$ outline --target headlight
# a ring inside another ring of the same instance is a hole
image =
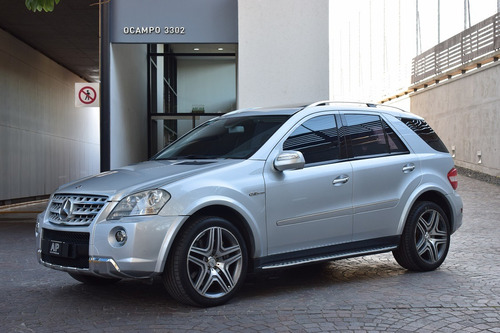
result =
[[[171,197],[169,193],[163,190],[157,189],[153,190],[149,190],[130,195],[121,200],[117,206],[113,210],[108,217],[108,219],[117,219],[128,216],[149,215],[153,215],[157,214]]]

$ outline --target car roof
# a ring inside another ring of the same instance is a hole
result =
[[[273,115],[285,115],[290,116],[305,108],[302,106],[298,107],[296,106],[294,107],[259,107],[243,109],[236,110],[225,114],[224,117],[237,116],[252,116]]]
[[[369,103],[355,102],[323,101],[311,103],[310,104],[304,103],[289,106],[267,107],[259,107],[235,110],[224,115],[225,117],[240,116],[284,115],[291,116],[299,112],[316,111],[320,110],[325,111],[329,110],[348,111],[357,111],[381,113],[388,114],[400,118],[419,118],[419,117],[407,111],[393,106]]]

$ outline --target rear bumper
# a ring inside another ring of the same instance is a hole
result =
[[[459,229],[461,227],[463,219],[463,202],[460,196],[456,192],[452,192],[454,193],[448,195],[448,202],[450,203],[452,216],[453,219],[452,224],[452,228],[451,233],[453,233]]]

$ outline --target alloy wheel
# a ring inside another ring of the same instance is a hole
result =
[[[199,233],[189,248],[187,259],[187,267],[189,279],[192,286],[200,295],[209,298],[218,298],[227,294],[233,289],[240,278],[243,264],[242,251],[241,247],[237,239],[229,230],[218,226],[214,226],[206,229]]]
[[[438,211],[430,209],[421,214],[418,220],[415,236],[415,242],[418,255],[425,261],[431,264],[438,262],[446,252],[448,240],[448,232],[446,223]]]

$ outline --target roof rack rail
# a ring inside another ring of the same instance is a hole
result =
[[[369,107],[377,107],[378,105],[379,104],[371,103],[360,102],[346,101],[339,101],[326,100],[322,101],[319,101],[305,106],[305,108],[323,105],[332,104],[352,104],[363,105]]]
[[[409,113],[411,112],[404,109],[391,105],[389,105],[383,104],[384,107],[392,108],[402,112]]]

